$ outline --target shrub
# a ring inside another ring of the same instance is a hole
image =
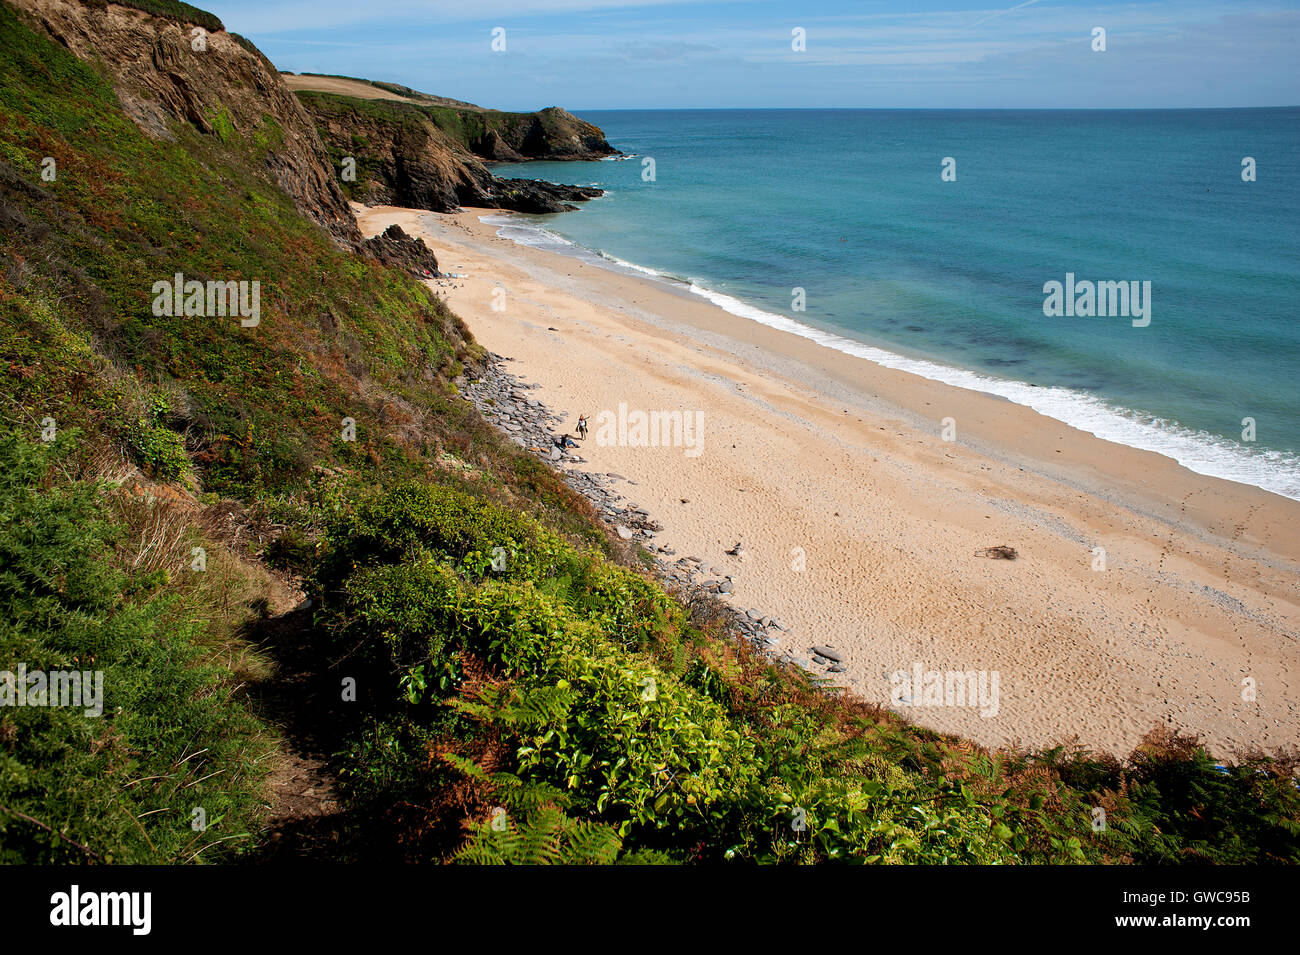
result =
[[[259,726],[235,696],[228,672],[207,662],[198,645],[204,627],[189,612],[177,613],[176,597],[157,592],[161,577],[130,575],[117,567],[113,549],[120,530],[93,483],[59,483],[50,467],[65,449],[38,447],[7,436],[0,439],[0,671],[102,671],[102,716],[86,716],[85,707],[47,706],[0,707],[0,863],[173,862],[228,857],[250,846],[259,810],[259,760],[265,752]],[[206,812],[207,831],[191,828],[196,806]]]

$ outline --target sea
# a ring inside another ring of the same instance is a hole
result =
[[[849,354],[948,383],[999,395],[1107,440],[1160,453],[1194,470],[1300,500],[1300,108],[1197,110],[747,110],[582,111],[628,159],[498,165],[496,174],[602,187],[607,194],[567,214],[490,218],[504,237],[682,286],[740,317],[797,333]]]

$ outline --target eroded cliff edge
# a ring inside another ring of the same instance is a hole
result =
[[[486,161],[591,160],[618,155],[599,128],[555,106],[533,113],[502,112],[416,92],[397,85],[338,77],[285,76],[314,120],[336,169],[352,168],[355,176],[342,184],[351,199],[372,204],[390,204],[450,213],[464,205],[540,213],[560,212],[575,208],[572,203],[602,195],[602,189],[523,179],[503,179],[490,172]]]

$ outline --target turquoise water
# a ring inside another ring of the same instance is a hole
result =
[[[612,267],[638,266],[668,281],[683,282],[737,314],[791,330],[894,367],[1000,394],[1105,438],[1167,454],[1194,470],[1251,484],[1300,499],[1300,329],[1295,306],[1300,284],[1300,109],[1149,111],[591,111],[582,115],[603,128],[613,146],[636,157],[624,162],[544,163],[497,167],[498,174],[602,186],[609,194],[570,214],[519,218],[501,233],[523,242],[600,259]],[[1151,282],[1150,325],[1136,328],[1128,317],[1045,317],[1044,283],[1066,281],[1067,271],[1081,280]],[[943,157],[956,159],[956,182],[940,179]],[[1242,159],[1256,159],[1257,181],[1242,181]],[[643,181],[643,156],[655,159],[655,181]],[[1243,440],[1243,418],[1255,421],[1255,441]],[[794,288],[805,289],[806,311],[794,309]]]

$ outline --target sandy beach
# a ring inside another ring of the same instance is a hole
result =
[[[910,720],[988,744],[1048,745],[1074,737],[1093,749],[1127,753],[1157,723],[1200,734],[1219,755],[1300,742],[1300,502],[1189,471],[1162,456],[1109,443],[1005,400],[892,370],[726,312],[687,291],[500,239],[479,209],[448,216],[390,207],[354,207],[363,234],[372,236],[394,222],[431,245],[444,272],[465,276],[433,284],[486,348],[512,359],[510,371],[541,386],[534,394],[553,408],[591,420],[582,469],[621,474],[620,491],[664,525],[655,542],[734,576],[734,606],[759,608],[789,626],[780,648],[805,657],[812,645],[827,645],[843,656],[845,671],[835,677],[852,693],[883,704],[898,696],[890,677],[899,671],[973,671],[998,674],[998,706],[894,704]],[[598,439],[602,411],[617,416],[621,404],[630,412],[678,411],[701,423],[697,446],[636,447]],[[1016,549],[1014,561],[980,555],[997,544]],[[741,540],[743,559],[725,553]]]

